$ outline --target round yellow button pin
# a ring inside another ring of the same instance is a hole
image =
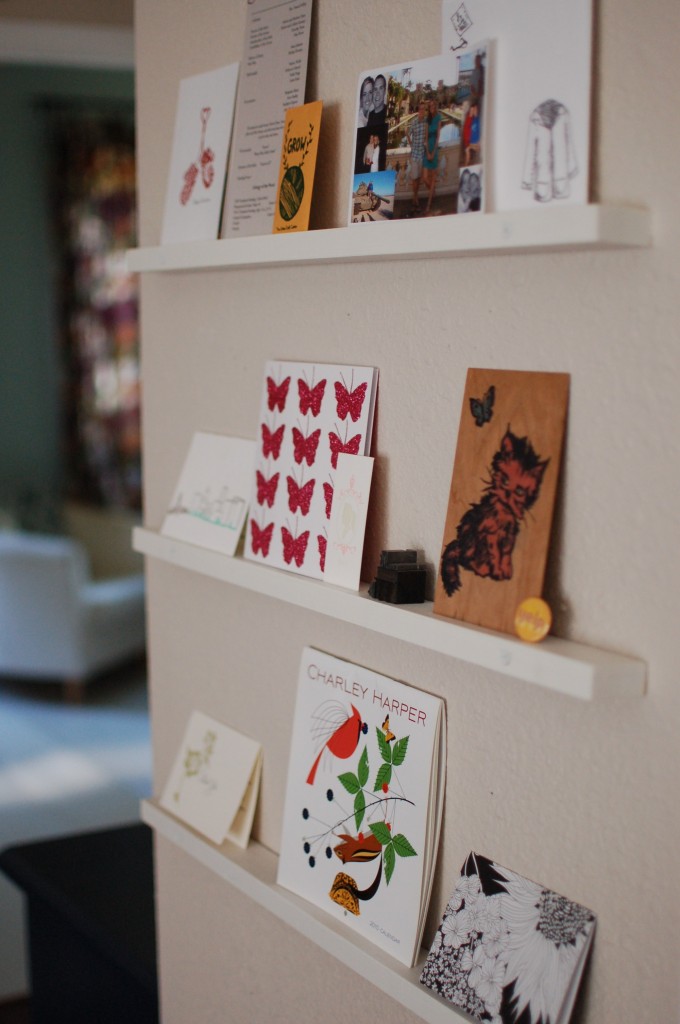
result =
[[[540,641],[548,634],[552,620],[552,615],[550,607],[542,598],[530,597],[522,601],[518,607],[515,616],[514,624],[517,635],[526,642],[535,643]]]

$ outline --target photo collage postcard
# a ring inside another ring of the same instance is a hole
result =
[[[487,113],[485,99],[488,85],[489,47],[485,42],[458,54],[453,52],[393,67],[364,71],[359,77],[357,91],[356,139],[354,148],[349,223],[360,223],[481,211],[484,207],[484,163]]]

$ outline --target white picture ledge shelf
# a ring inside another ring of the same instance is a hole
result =
[[[142,819],[153,829],[197,861],[260,905],[430,1024],[451,1024],[455,1020],[470,1020],[419,983],[419,978],[426,953],[422,949],[418,964],[410,969],[403,966],[375,946],[346,929],[327,914],[276,884],[277,856],[253,840],[245,852],[228,842],[219,847],[167,813],[155,801],[145,800],[141,806]]]
[[[170,538],[149,529],[137,526],[133,532],[133,546],[138,552],[181,568],[196,572],[354,625],[580,699],[589,700],[603,696],[642,696],[645,688],[646,667],[643,661],[550,636],[539,644],[529,644],[507,635],[465,624],[433,614],[432,603],[397,606],[370,599],[364,586],[359,593],[236,557],[231,557]]]
[[[590,204],[582,206],[555,206],[509,212],[398,221],[304,232],[290,235],[272,235],[174,244],[130,250],[127,255],[128,269],[136,272],[239,268],[399,259],[618,248],[647,246],[652,241],[649,210],[632,207]]]

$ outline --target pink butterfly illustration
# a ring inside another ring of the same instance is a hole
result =
[[[336,381],[334,385],[337,405],[337,413],[340,419],[345,420],[348,414],[355,423],[360,417],[367,389],[367,383],[362,384],[352,391],[350,393],[342,382]]]
[[[309,466],[313,465],[315,459],[321,431],[318,429],[306,437],[296,427],[292,427],[292,432],[295,462],[299,464],[306,460]]]
[[[326,379],[324,379],[311,389],[303,379],[298,379],[297,383],[299,396],[300,408],[300,414],[305,415],[311,411],[312,415],[316,417],[320,411],[326,384]]]
[[[265,503],[271,508],[274,502],[278,485],[279,477],[279,472],[267,479],[259,470],[256,470],[257,500],[258,504],[262,505]]]
[[[252,519],[250,519],[251,535],[252,550],[255,555],[261,552],[264,557],[268,556],[274,526],[273,522],[261,530],[260,526]]]
[[[291,513],[295,513],[298,507],[303,515],[308,514],[316,480],[312,479],[302,486],[299,486],[291,476],[287,476],[287,483],[289,498],[289,508]]]
[[[265,458],[272,454],[273,459],[278,459],[284,434],[285,427],[282,425],[274,432],[270,431],[266,424],[261,424],[262,442],[262,453]]]
[[[317,540],[320,559],[320,568],[323,573],[325,570],[325,565],[327,545],[327,538],[322,535],[317,535]]]
[[[267,402],[269,410],[273,412],[276,407],[283,413],[287,397],[291,378],[289,376],[282,381],[279,385],[268,375],[266,381],[268,395]]]
[[[323,487],[325,502],[325,510],[326,518],[330,519],[331,509],[333,497],[334,489],[332,485],[324,482]]]
[[[282,525],[281,530],[284,560],[288,565],[294,560],[298,568],[303,564],[309,537],[309,530],[305,531],[296,538],[294,538],[287,528]]]
[[[361,434],[357,434],[344,444],[336,432],[331,431],[328,435],[331,453],[331,464],[334,469],[336,468],[339,453],[358,454],[361,441]]]

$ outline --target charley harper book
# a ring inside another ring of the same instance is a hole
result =
[[[477,1020],[491,1024],[565,1024],[569,1020],[594,933],[596,918],[590,910],[472,851],[464,863],[458,883],[449,900],[419,981]]]
[[[306,647],[301,660],[290,757],[278,875],[278,883],[317,905],[407,966],[413,965],[419,948],[430,892],[441,821],[444,791],[446,729],[443,702],[432,695],[314,649]]]

